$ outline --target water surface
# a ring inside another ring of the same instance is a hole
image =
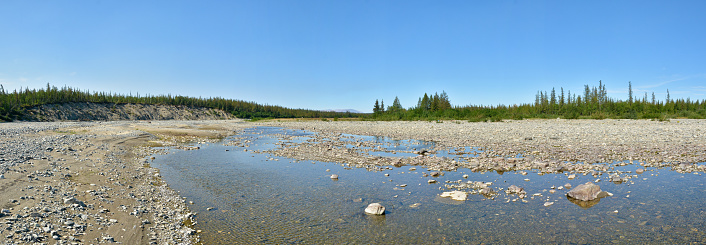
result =
[[[427,184],[428,177],[421,176],[426,169],[418,167],[414,172],[407,166],[379,172],[370,172],[364,169],[345,169],[338,163],[293,160],[251,152],[272,149],[280,142],[275,135],[308,136],[309,132],[267,127],[248,129],[244,134],[225,139],[225,144],[208,144],[195,151],[170,150],[170,154],[158,157],[151,165],[158,167],[167,184],[195,203],[189,207],[198,214],[196,229],[202,230],[201,237],[205,244],[262,243],[277,244],[448,244],[569,243],[573,244],[634,243],[706,243],[704,179],[701,174],[682,174],[664,169],[648,168],[646,172],[621,185],[607,182],[607,174],[599,176],[601,189],[615,194],[587,207],[578,206],[566,199],[566,189],[550,193],[551,188],[569,183],[574,186],[597,179],[590,175],[581,175],[570,181],[565,174],[538,174],[529,170],[525,176],[518,172],[492,173],[475,173],[463,168],[436,178],[437,184]],[[513,201],[517,197],[503,193],[492,200],[480,195],[471,195],[466,202],[437,197],[445,190],[444,182],[448,180],[493,182],[492,188],[506,188],[511,185],[523,187],[529,195],[527,202]],[[353,139],[384,141],[384,152],[401,151],[434,147],[433,142],[397,141],[378,137],[345,135]],[[369,204],[377,201],[387,208],[384,216],[364,215],[363,210]],[[249,139],[248,147],[226,146],[228,141],[237,141]],[[615,170],[634,170],[638,166],[632,165]],[[443,156],[456,156],[451,152],[438,152]],[[340,175],[338,180],[329,179],[330,174]],[[472,154],[475,148],[469,147],[463,150]],[[289,141],[302,141],[308,138],[296,138]],[[554,202],[552,206],[544,207],[545,202]],[[392,154],[399,158],[402,153]]]

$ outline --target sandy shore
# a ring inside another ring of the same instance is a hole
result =
[[[3,244],[26,243],[98,243],[119,242],[125,244],[193,244],[198,242],[198,232],[190,227],[194,216],[187,207],[187,202],[161,180],[157,169],[149,167],[149,155],[161,153],[149,147],[178,144],[188,142],[215,141],[248,127],[274,126],[318,132],[314,139],[297,144],[285,144],[272,154],[298,159],[332,161],[357,167],[413,165],[442,170],[452,170],[463,167],[478,171],[518,171],[534,169],[545,172],[566,172],[599,174],[617,161],[633,160],[637,165],[670,167],[681,172],[704,171],[704,165],[694,164],[706,161],[706,120],[673,120],[669,122],[638,120],[530,120],[489,123],[447,122],[354,122],[290,121],[248,122],[230,120],[226,121],[152,121],[33,123],[0,123],[0,203],[2,209],[0,215],[4,220],[0,234]],[[366,154],[372,149],[380,149],[377,142],[354,142],[350,148],[343,134],[382,136],[398,139],[416,139],[436,142],[435,147],[415,157],[377,157]],[[456,160],[434,156],[434,152],[452,149],[458,153]],[[472,157],[464,150],[467,145],[483,151]],[[294,137],[281,135],[284,140]]]

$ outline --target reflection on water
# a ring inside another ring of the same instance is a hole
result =
[[[364,169],[346,169],[335,163],[281,159],[271,160],[272,156],[253,153],[249,150],[264,150],[274,147],[278,140],[268,135],[285,133],[306,136],[307,132],[267,128],[256,128],[234,138],[247,138],[250,142],[246,152],[244,147],[209,144],[196,151],[174,150],[171,154],[159,157],[153,162],[169,185],[196,204],[191,205],[192,211],[198,212],[196,228],[204,231],[201,235],[204,244],[262,243],[277,244],[289,243],[326,244],[432,244],[580,243],[702,243],[706,240],[704,180],[703,175],[678,173],[664,169],[650,169],[620,185],[609,182],[606,175],[599,176],[601,189],[615,194],[597,201],[577,203],[565,197],[566,189],[556,189],[568,183],[574,186],[597,179],[590,175],[579,175],[570,181],[565,174],[547,174],[506,172],[502,175],[494,173],[474,173],[464,168],[436,177],[437,184],[428,184],[422,168],[410,171],[408,166],[380,172],[370,172]],[[491,181],[496,189],[517,185],[527,191],[526,203],[516,200],[516,196],[502,194],[493,199],[471,194],[465,202],[440,197],[445,181]],[[387,211],[385,216],[370,216],[363,213],[364,207],[373,202],[382,203]],[[410,151],[409,143],[390,143],[398,150]],[[634,170],[636,166],[623,166],[620,171]],[[329,178],[330,174],[340,175],[337,182]],[[544,202],[555,202],[546,208]],[[473,148],[463,149],[470,153]]]
[[[572,203],[577,205],[582,208],[587,209],[592,207],[598,204],[599,203],[601,198],[598,198],[593,200],[585,201],[566,196],[567,201],[568,200]]]

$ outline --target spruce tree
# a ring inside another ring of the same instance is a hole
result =
[[[629,103],[632,104],[633,102],[633,93],[632,89],[631,82],[629,82]]]
[[[402,106],[397,96],[396,96],[391,108],[393,112],[396,112],[401,111],[402,107]]]

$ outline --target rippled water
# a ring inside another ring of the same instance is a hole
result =
[[[664,169],[651,169],[624,184],[612,184],[604,174],[598,185],[615,196],[602,199],[589,208],[578,206],[565,198],[566,189],[550,193],[551,187],[569,183],[574,186],[597,179],[589,175],[570,180],[563,174],[540,174],[530,171],[524,176],[517,172],[493,173],[474,173],[465,168],[436,178],[441,183],[427,184],[428,177],[421,177],[425,169],[418,167],[416,171],[409,171],[409,166],[381,172],[370,172],[364,169],[346,169],[335,163],[304,161],[298,162],[266,155],[243,151],[244,147],[209,144],[196,151],[172,150],[170,154],[156,157],[151,166],[159,168],[163,177],[171,187],[195,203],[189,207],[198,214],[196,229],[203,230],[201,237],[205,244],[263,243],[276,244],[301,243],[314,244],[448,244],[569,243],[573,244],[634,243],[706,243],[706,214],[704,178],[701,174],[682,174]],[[529,195],[542,193],[525,203],[509,201],[514,197],[503,194],[491,201],[480,195],[472,195],[463,202],[438,197],[445,180],[464,180],[492,182],[494,188],[516,185],[524,188]],[[245,138],[250,140],[248,150],[270,150],[278,141],[271,134],[307,135],[307,132],[262,127],[249,130],[244,134],[226,140]],[[410,141],[389,143],[393,151],[426,147],[431,143]],[[370,216],[363,213],[364,207],[374,201],[388,208],[384,216]],[[339,174],[339,180],[330,180],[330,174]],[[636,166],[624,166],[620,170],[634,170]],[[555,202],[552,206],[544,207],[546,201]],[[369,140],[389,140],[382,138],[365,138]]]

